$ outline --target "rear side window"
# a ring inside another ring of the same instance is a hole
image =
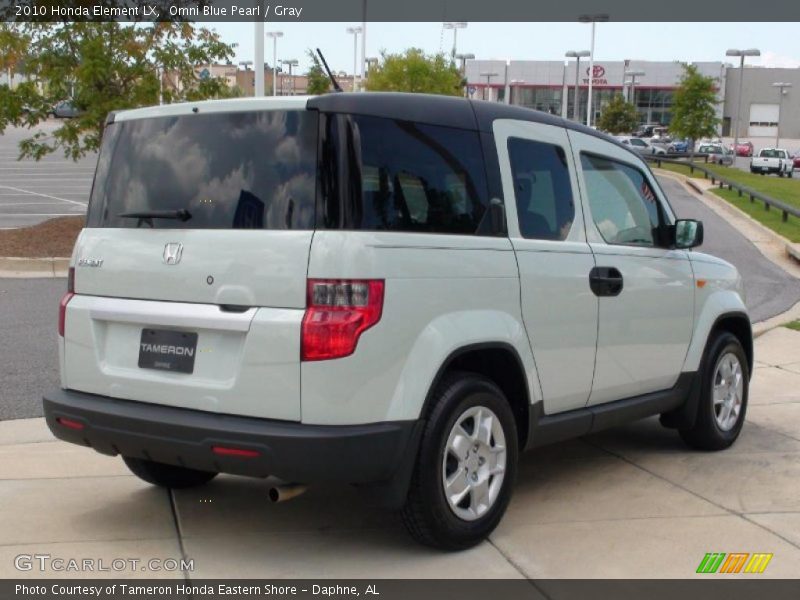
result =
[[[368,116],[354,115],[327,115],[322,124],[322,155],[320,167],[320,188],[317,227],[331,229],[464,234],[490,234],[485,170],[478,132]]]
[[[203,114],[122,121],[110,125],[106,132],[97,170],[88,216],[88,227],[139,227],[193,229],[313,229],[316,186],[318,118],[316,113],[304,110]],[[188,211],[189,220],[120,216],[127,213],[148,214],[180,211]]]
[[[648,247],[655,246],[662,218],[660,209],[656,195],[642,171],[627,164],[594,155],[582,154],[581,160],[588,199],[593,220],[604,240],[610,244],[643,246]]]
[[[569,233],[575,214],[574,204],[566,155],[564,149],[555,145],[518,138],[509,138],[508,146],[520,231],[523,237],[531,239],[556,240],[564,240]]]

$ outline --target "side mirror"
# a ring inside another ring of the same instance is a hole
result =
[[[504,202],[498,198],[492,198],[489,203],[490,217],[491,221],[492,233],[495,235],[504,235],[507,233]]]
[[[703,243],[704,233],[703,224],[701,221],[690,219],[680,219],[675,222],[673,229],[673,246],[678,249],[689,249],[699,246]]]

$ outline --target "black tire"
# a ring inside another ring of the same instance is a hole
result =
[[[124,462],[133,474],[148,483],[167,488],[177,489],[195,487],[206,483],[215,477],[218,473],[197,470],[131,457],[123,457]]]
[[[717,333],[711,338],[703,361],[701,390],[695,423],[691,428],[680,429],[679,433],[686,444],[695,449],[710,451],[722,450],[732,445],[738,437],[744,423],[748,401],[749,385],[749,368],[745,352],[737,338],[729,332],[722,331]],[[716,419],[713,395],[714,381],[717,365],[720,358],[727,353],[733,353],[739,361],[743,380],[742,402],[738,418],[733,427],[726,431],[721,428]]]
[[[517,472],[518,442],[516,423],[508,401],[498,386],[487,378],[469,372],[454,372],[445,376],[435,389],[430,409],[422,435],[418,455],[407,498],[401,513],[404,524],[413,538],[422,544],[445,550],[462,550],[480,543],[493,531],[503,516],[510,500]],[[443,464],[448,437],[457,420],[468,409],[477,406],[489,408],[499,420],[506,442],[506,463],[504,477],[494,502],[485,514],[473,520],[465,520],[456,515],[445,497],[442,481]]]

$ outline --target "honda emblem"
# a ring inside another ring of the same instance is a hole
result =
[[[166,243],[163,254],[163,262],[167,265],[175,265],[179,263],[182,257],[183,245],[180,243]]]

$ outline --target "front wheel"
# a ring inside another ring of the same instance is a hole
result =
[[[168,488],[178,489],[198,486],[206,483],[215,477],[217,473],[196,470],[157,462],[149,460],[130,457],[123,457],[124,462],[132,473],[144,481],[153,485]]]
[[[471,373],[459,372],[450,374],[438,385],[434,394],[432,407],[423,432],[415,469],[406,502],[402,510],[403,521],[411,535],[420,543],[446,550],[466,549],[484,540],[499,523],[509,503],[516,474],[518,455],[518,440],[514,416],[502,391],[489,379]]]
[[[747,358],[740,342],[733,334],[724,331],[718,333],[711,339],[703,369],[699,375],[702,379],[695,423],[691,428],[684,428],[679,431],[681,437],[691,447],[703,450],[720,450],[729,447],[738,437],[744,422],[748,400],[749,372]]]

